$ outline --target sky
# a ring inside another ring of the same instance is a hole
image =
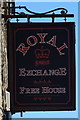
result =
[[[69,14],[74,14],[74,18],[69,18],[68,17],[67,22],[75,22],[76,27],[75,25],[75,27],[76,31],[75,29],[76,33],[75,32],[76,36],[76,46],[75,44],[76,50],[76,83],[77,81],[76,88],[76,102],[77,106],[76,107],[76,111],[57,111],[59,112],[55,111],[35,112],[25,112],[23,113],[23,117],[21,118],[77,118],[78,116],[78,71],[77,73],[78,69],[78,53],[77,55],[78,51],[78,3],[76,2],[20,2],[22,3],[18,2],[16,4],[17,6],[22,5],[20,6],[25,6],[29,9],[34,12],[40,13],[55,9],[56,8],[65,8],[67,9]],[[49,19],[43,19],[37,18],[39,19],[31,19],[32,22],[40,22],[44,21],[47,22],[51,22],[51,21],[50,17]],[[65,18],[59,18],[54,20],[56,21],[54,22],[62,22],[64,21],[63,19]],[[20,113],[17,113],[12,116],[14,118],[20,118]],[[22,21],[20,18],[21,22],[23,22],[23,18]],[[19,12],[23,12],[21,11],[19,10]],[[14,21],[16,20],[11,20]],[[26,22],[26,19],[25,20]]]
[[[39,0],[37,1],[37,0],[32,0],[32,1],[31,0],[27,0],[27,2],[78,2],[79,0]],[[26,0],[23,0],[23,1],[22,0],[15,0],[15,2],[26,2]],[[12,1],[12,0],[11,0]],[[14,1],[14,0],[13,1]]]

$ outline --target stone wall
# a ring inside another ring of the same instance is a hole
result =
[[[7,30],[6,25],[4,19],[1,18],[1,15],[4,11],[1,9],[0,10],[0,120],[3,120],[3,116],[4,112],[2,111],[6,110],[6,90],[8,86],[8,66],[7,51]],[[0,4],[1,2],[1,7],[3,6],[3,2],[1,0]]]

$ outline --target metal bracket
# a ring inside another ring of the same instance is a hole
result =
[[[64,8],[58,8],[42,13],[38,13],[30,11],[27,7],[26,9],[26,6],[15,6],[15,2],[8,2],[7,1],[8,5],[7,7],[3,7],[2,9],[7,9],[8,10],[8,14],[4,14],[3,13],[2,18],[6,19],[4,20],[7,21],[7,19],[12,18],[17,18],[17,23],[19,21],[18,18],[27,18],[28,24],[30,22],[30,18],[40,18],[45,17],[43,18],[47,17],[52,18],[52,22],[54,22],[54,18],[60,17],[64,17],[65,19],[64,19],[66,23],[66,19],[68,17],[74,17],[74,14],[67,14],[68,12],[68,10]],[[20,12],[18,12],[17,13],[15,9],[25,9],[26,13],[27,12],[31,14],[27,14],[23,12],[18,13]],[[60,12],[59,14],[53,13],[57,11],[61,11]]]

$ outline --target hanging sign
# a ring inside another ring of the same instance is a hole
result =
[[[9,24],[9,42],[9,87],[11,94],[11,110],[14,111],[28,111],[26,110],[34,111],[32,110],[39,111],[37,110],[41,111],[60,110],[75,110],[75,48],[74,23],[53,23],[55,24],[49,23],[32,23],[28,24],[22,23],[11,23],[13,24]]]

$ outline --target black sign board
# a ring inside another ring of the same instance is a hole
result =
[[[75,25],[74,23],[29,23],[9,23],[8,31],[9,41],[9,70],[9,89],[11,93],[11,111],[35,111],[42,111],[59,110],[57,111],[66,110],[75,110],[75,35],[74,31]]]

